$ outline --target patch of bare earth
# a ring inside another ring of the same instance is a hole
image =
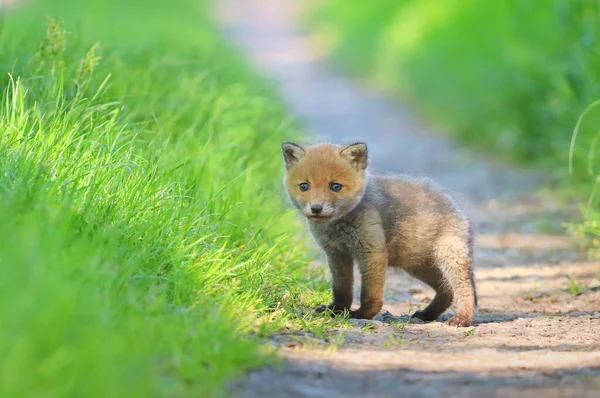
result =
[[[399,272],[389,271],[384,309],[373,321],[357,321],[349,330],[332,330],[322,339],[303,333],[277,335],[272,340],[280,349],[283,365],[253,371],[230,386],[230,395],[241,397],[485,397],[489,396],[550,397],[600,397],[600,297],[599,264],[586,259],[561,232],[560,224],[569,214],[563,207],[535,193],[545,177],[538,173],[517,171],[490,162],[460,148],[414,119],[408,109],[365,87],[360,86],[331,72],[307,36],[297,28],[296,16],[303,2],[287,0],[228,0],[220,3],[219,16],[224,27],[264,72],[279,84],[281,93],[315,137],[341,142],[363,139],[369,143],[374,167],[380,170],[430,176],[449,189],[476,226],[476,280],[479,299],[478,325],[474,328],[452,328],[441,322],[425,324],[408,320],[408,314],[426,305],[433,296],[433,290]],[[556,232],[551,234],[539,233],[540,227]]]

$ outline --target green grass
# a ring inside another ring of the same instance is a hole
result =
[[[565,227],[570,231],[573,236],[577,237],[582,246],[588,250],[591,257],[600,259],[600,199],[598,196],[598,188],[600,185],[600,173],[596,167],[597,162],[596,155],[597,147],[600,140],[600,130],[597,130],[597,121],[600,116],[600,100],[596,100],[585,109],[580,116],[576,124],[572,137],[569,155],[569,169],[572,174],[575,158],[575,149],[577,146],[577,141],[581,133],[586,133],[581,129],[587,129],[595,134],[588,151],[587,158],[587,174],[592,180],[591,187],[587,202],[581,206],[584,217],[583,222],[573,223],[566,223]],[[592,119],[591,124],[588,119]],[[572,283],[569,284],[571,289]]]
[[[569,283],[567,289],[568,293],[576,296],[581,294],[585,291],[585,287],[575,279],[569,276],[568,277]]]
[[[309,306],[325,300],[329,294],[325,280],[305,266],[309,259],[295,214],[285,210],[279,186],[281,174],[280,141],[299,134],[264,80],[260,79],[219,36],[209,21],[206,1],[178,0],[173,1],[51,0],[36,2],[2,16],[0,23],[0,90],[0,397],[91,397],[218,396],[224,384],[245,369],[270,361],[273,356],[262,347],[260,338],[283,328],[320,328],[335,321],[303,315]]]
[[[473,336],[475,334],[476,328],[472,328],[468,330],[464,332],[463,331],[463,335],[466,337]]]

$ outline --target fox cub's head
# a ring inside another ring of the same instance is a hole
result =
[[[305,147],[292,143],[282,143],[282,148],[286,171],[284,182],[291,201],[298,210],[312,222],[321,223],[332,221],[342,217],[354,209],[360,202],[364,193],[366,185],[366,170],[368,162],[368,151],[365,143],[357,143],[342,147],[326,143]]]

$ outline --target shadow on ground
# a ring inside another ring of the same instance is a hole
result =
[[[600,367],[581,369],[577,367],[567,367],[555,369],[550,374],[523,371],[517,376],[500,372],[480,373],[448,371],[421,371],[406,367],[395,367],[372,370],[344,370],[317,366],[313,364],[284,361],[280,368],[263,369],[250,375],[245,388],[252,387],[239,396],[254,397],[274,396],[271,391],[278,390],[281,397],[428,397],[453,396],[478,397],[511,397],[517,389],[521,397],[595,397],[600,391]],[[242,386],[233,385],[233,391]],[[267,385],[263,380],[271,380]],[[331,378],[336,382],[330,383]]]

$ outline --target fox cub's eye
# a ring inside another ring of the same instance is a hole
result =
[[[334,183],[330,184],[330,190],[334,192],[338,192],[342,189],[342,185],[338,183]]]
[[[299,184],[299,187],[301,191],[307,191],[309,188],[309,184],[304,182],[304,183]]]

